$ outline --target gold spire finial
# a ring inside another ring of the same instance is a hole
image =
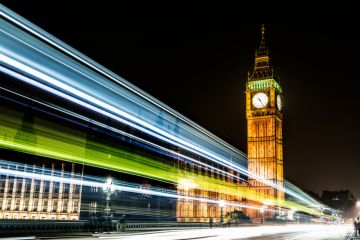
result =
[[[265,33],[265,26],[263,23],[261,29],[262,35],[262,39],[264,39]]]
[[[265,24],[262,24],[261,30],[261,34],[263,35],[261,35],[260,48],[266,48],[265,39]]]
[[[257,56],[262,55],[268,55],[268,50],[266,45],[265,36],[265,24],[262,24],[261,29],[261,38],[259,47],[257,51],[256,50],[256,54]]]
[[[261,36],[260,43],[258,49],[256,49],[255,54],[255,65],[254,70],[250,77],[248,78],[251,80],[255,79],[274,78],[274,73],[270,63],[269,51],[266,44],[265,35],[265,24],[261,24]]]

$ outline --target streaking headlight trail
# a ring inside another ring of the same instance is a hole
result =
[[[157,140],[186,151],[186,154],[169,149],[149,140],[125,132],[115,127],[90,119],[78,112],[37,99],[33,99],[31,94],[18,94],[3,86],[2,89],[61,113],[66,117],[76,118],[80,121],[87,122],[113,133],[134,139],[139,146],[166,156],[175,157],[180,162],[189,162],[201,168],[216,171],[232,179],[242,181],[247,177],[252,178],[292,196],[295,200],[282,203],[285,208],[294,208],[315,214],[321,214],[319,208],[326,208],[293,185],[285,182],[284,187],[247,171],[247,159],[246,155],[172,109],[59,40],[35,26],[0,4],[0,71],[18,81],[74,104],[81,110],[97,114],[132,128]],[[75,135],[60,133],[53,129],[47,129],[45,124],[38,127],[38,146],[35,147],[23,142],[15,142],[4,136],[0,143],[0,147],[41,156],[89,165],[176,184],[189,183],[193,188],[210,189],[222,194],[229,192],[234,195],[251,199],[256,195],[250,190],[243,190],[224,180],[212,179],[190,171],[185,171],[148,157],[133,154],[110,145],[94,141],[87,142],[87,155],[82,154],[86,148],[81,148],[81,139]],[[154,195],[215,203],[220,203],[215,199],[207,199],[167,193],[150,192]],[[2,125],[11,133],[18,127],[11,118],[2,117]],[[120,186],[116,187],[122,191],[140,191]],[[272,203],[273,199],[253,199]],[[55,140],[64,138],[68,141],[63,143]],[[254,207],[238,204],[239,207]],[[203,162],[196,157],[204,159],[208,162]],[[212,166],[217,163],[219,168]],[[7,174],[12,174],[9,169]],[[84,180],[81,184],[87,184]]]

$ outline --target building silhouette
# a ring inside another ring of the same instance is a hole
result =
[[[351,190],[346,190],[332,191],[324,190],[322,193],[320,200],[325,204],[330,207],[334,209],[339,210],[345,218],[353,218],[357,216],[358,214],[358,209],[356,209],[356,206],[357,200],[350,191]]]

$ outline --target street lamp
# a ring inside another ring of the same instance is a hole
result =
[[[261,223],[265,222],[264,221],[264,213],[265,209],[264,211],[265,207],[264,205],[263,208],[262,206],[260,210],[261,216]]]
[[[112,181],[112,179],[113,178],[109,177],[106,180],[105,184],[104,182],[103,190],[106,195],[106,208],[104,210],[105,215],[108,216],[110,215],[110,206],[109,208],[110,195],[115,191],[115,187]]]
[[[225,201],[224,200],[220,200],[218,204],[219,204],[220,210],[220,224],[224,223],[223,222],[223,208],[225,205]]]

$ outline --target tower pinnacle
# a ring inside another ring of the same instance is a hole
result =
[[[266,45],[265,36],[265,26],[266,25],[262,24],[261,31],[261,39],[259,47],[256,52],[256,57],[259,56],[268,55],[268,49]]]
[[[249,81],[263,79],[269,78],[273,78],[274,76],[274,72],[270,64],[270,60],[268,47],[267,47],[265,39],[265,26],[266,25],[262,24],[261,29],[261,37],[260,44],[258,48],[255,52],[255,62],[254,69],[251,74],[248,78]]]

